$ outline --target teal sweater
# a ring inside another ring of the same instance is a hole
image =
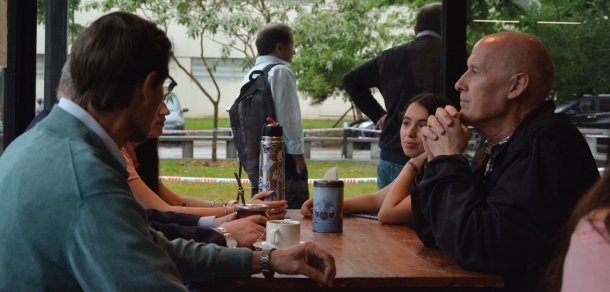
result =
[[[74,291],[185,291],[184,283],[194,280],[201,281],[217,278],[242,278],[250,276],[252,255],[249,249],[230,249],[183,240],[169,241],[148,227],[144,211],[134,198],[126,181],[127,173],[123,166],[107,149],[100,138],[79,120],[59,107],[55,107],[46,119],[11,143],[0,158],[0,291],[41,291],[45,290]]]

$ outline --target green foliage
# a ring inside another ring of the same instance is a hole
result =
[[[602,0],[576,1],[562,0],[542,1],[540,6],[532,5],[529,12],[532,20],[530,26],[524,27],[524,31],[537,37],[547,46],[555,67],[556,75],[553,87],[553,93],[559,101],[564,101],[587,94],[610,93],[610,35],[608,31],[610,24],[608,18],[610,10],[610,2]],[[537,20],[576,22],[581,22],[581,25],[552,25],[536,24]]]
[[[77,35],[81,33],[84,28],[82,25],[74,22],[74,12],[78,10],[81,0],[68,0],[68,39],[69,43],[72,43]],[[46,13],[45,0],[37,0],[37,19],[39,25],[44,23]]]
[[[492,33],[510,30],[528,33],[540,39],[548,49],[555,68],[555,78],[551,94],[558,101],[565,101],[586,94],[610,93],[610,35],[608,31],[610,24],[608,18],[610,10],[610,3],[606,0],[590,0],[586,1],[556,0],[527,1],[507,0],[501,1],[491,0],[472,0],[471,19],[520,20],[518,24],[513,25],[497,23],[470,23],[468,29],[468,45],[470,49],[480,38]],[[581,22],[581,25],[557,24],[539,24],[538,21]],[[522,6],[525,1],[528,5]]]
[[[294,36],[298,51],[291,66],[298,79],[298,91],[305,93],[311,105],[318,105],[324,102],[328,97],[340,97],[343,93],[341,79],[347,72],[378,54],[384,49],[409,39],[404,29],[411,20],[411,14],[405,6],[394,6],[390,7],[382,5],[378,7],[371,2],[362,0],[338,0],[334,1],[314,0],[312,4],[307,11],[302,11],[294,24]],[[347,96],[343,96],[344,100],[348,100]]]

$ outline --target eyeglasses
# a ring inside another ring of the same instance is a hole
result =
[[[169,77],[164,81],[163,86],[164,97],[167,97],[173,90],[176,85],[177,87],[177,83],[171,76],[167,76]]]

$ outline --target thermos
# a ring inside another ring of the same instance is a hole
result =
[[[316,232],[342,233],[343,214],[344,182],[339,180],[334,181],[316,180],[314,184],[313,220],[312,229]]]
[[[271,196],[265,198],[265,201],[285,200],[285,152],[282,137],[283,136],[282,127],[276,122],[272,118],[268,117],[269,124],[264,126],[262,132],[260,155],[259,166],[260,166],[259,175],[259,191],[266,190],[273,193]]]

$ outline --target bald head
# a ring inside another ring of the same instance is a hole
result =
[[[523,72],[529,76],[529,85],[526,94],[530,96],[529,100],[536,104],[541,103],[547,96],[553,83],[554,77],[554,69],[548,52],[546,48],[539,40],[532,36],[527,34],[515,32],[504,32],[487,36],[480,40],[475,46],[484,46],[490,49],[487,57],[494,61],[499,68],[502,68],[501,74],[506,78]]]

